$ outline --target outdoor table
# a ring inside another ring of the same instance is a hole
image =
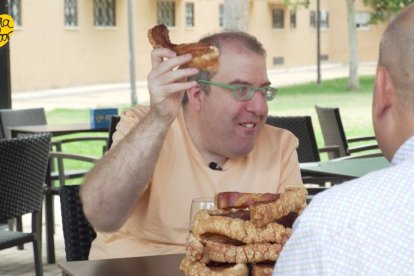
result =
[[[91,127],[90,123],[79,123],[75,124],[62,124],[56,125],[50,124],[44,125],[35,125],[23,126],[7,127],[10,129],[12,137],[17,137],[23,134],[51,133],[53,137],[70,134],[82,133],[91,132],[108,132],[108,127],[96,128]],[[53,196],[52,193],[47,192],[45,195],[45,205],[46,227],[47,260],[49,264],[55,263],[55,249],[53,237],[54,233]],[[48,188],[52,188],[52,183],[50,175],[50,166],[48,166],[48,171],[45,182]]]
[[[389,165],[389,161],[387,161],[385,157],[381,156],[382,157],[357,158],[332,160],[319,162],[303,163],[300,164],[300,169],[302,173],[310,173],[314,175],[329,176],[336,176],[345,178],[349,180],[352,179],[361,177],[370,172],[388,167]]]
[[[115,275],[130,276],[142,275],[173,276],[180,276],[185,275],[179,269],[180,262],[184,258],[185,254],[174,254],[172,255],[164,255],[140,257],[122,258],[95,260],[78,261],[68,262],[64,261],[57,264],[64,274],[65,273],[70,276],[88,275],[89,276],[111,276]]]
[[[25,134],[42,133],[46,132],[50,133],[54,136],[59,136],[69,134],[88,132],[107,132],[109,127],[97,128],[92,128],[89,123],[78,123],[76,124],[70,124],[48,125],[50,124],[44,125],[20,126],[13,127],[9,127],[12,137],[16,137],[21,134]]]

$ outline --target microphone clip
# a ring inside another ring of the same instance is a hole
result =
[[[209,164],[209,168],[213,170],[221,171],[223,170],[222,168],[218,163],[214,162],[210,162]]]

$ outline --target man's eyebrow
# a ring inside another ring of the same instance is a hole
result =
[[[246,81],[244,81],[236,79],[236,80],[230,82],[229,84],[234,85],[242,85],[253,86],[250,82]],[[271,86],[271,84],[268,80],[267,82],[262,84],[259,86],[257,87],[266,87]]]

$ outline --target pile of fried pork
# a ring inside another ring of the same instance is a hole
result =
[[[228,192],[218,193],[215,197],[215,210],[199,210],[194,218],[191,231],[187,240],[186,249],[186,255],[180,265],[180,270],[187,275],[217,275],[248,276],[271,275],[276,261],[284,245],[290,236],[293,222],[306,205],[307,190],[303,185],[287,187],[284,193],[279,194],[267,193],[248,193]]]

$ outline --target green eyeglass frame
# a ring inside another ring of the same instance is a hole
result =
[[[232,92],[232,96],[238,101],[246,101],[250,100],[253,96],[255,92],[261,92],[264,97],[265,101],[270,101],[274,99],[276,95],[278,90],[277,88],[269,87],[270,86],[262,87],[256,87],[245,85],[227,84],[218,82],[214,82],[205,80],[198,80],[197,82],[200,84],[207,84],[212,85],[226,89],[230,90]]]

